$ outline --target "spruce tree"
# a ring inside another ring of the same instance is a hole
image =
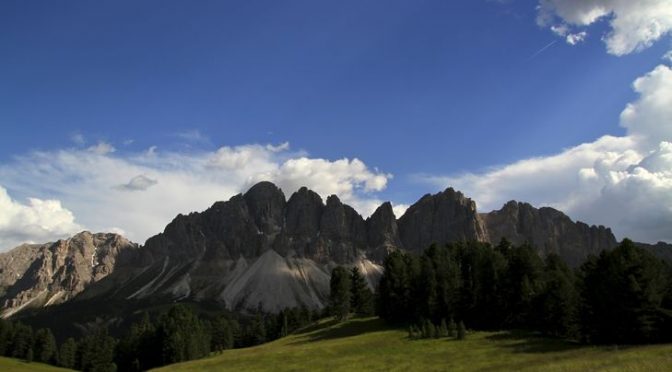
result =
[[[13,335],[13,324],[9,321],[0,318],[0,356],[9,356]]]
[[[350,303],[351,301],[350,297],[351,291],[350,274],[347,269],[339,266],[333,269],[330,281],[330,298],[329,305],[332,315],[336,317],[336,319],[341,321],[346,320],[350,312]]]
[[[14,329],[12,341],[12,351],[10,355],[11,357],[25,359],[29,348],[32,348],[33,340],[33,334],[32,327],[25,325],[21,323],[17,323],[14,325]]]
[[[61,346],[60,350],[58,354],[58,365],[65,368],[69,369],[73,369],[75,366],[75,362],[77,351],[77,344],[73,338],[67,338]]]
[[[444,317],[441,320],[439,331],[440,329],[440,337],[446,337],[448,336],[448,332],[447,325]]]
[[[454,321],[452,317],[448,325],[448,337],[452,337],[451,338],[456,336],[457,329],[457,325]]]
[[[29,363],[33,362],[34,358],[34,353],[32,347],[31,347],[27,350],[26,355],[26,362]]]
[[[50,329],[40,329],[35,332],[34,349],[34,357],[35,361],[43,363],[47,363],[51,364],[55,363],[56,359],[57,350],[56,341]]]
[[[351,285],[351,310],[358,315],[366,316],[373,314],[373,295],[368,286],[366,279],[361,274],[358,268],[354,266],[351,271],[350,281]]]
[[[457,330],[457,338],[458,340],[462,340],[466,338],[466,328],[462,320],[458,323]]]

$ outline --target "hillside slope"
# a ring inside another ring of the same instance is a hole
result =
[[[221,354],[205,359],[163,367],[157,371],[296,371],[300,370],[321,371],[415,371],[450,370],[462,371],[503,370],[552,371],[594,370],[617,371],[667,371],[672,365],[672,344],[622,348],[612,347],[588,347],[575,345],[559,340],[543,338],[524,333],[496,332],[482,332],[470,333],[465,341],[443,339],[421,340],[409,340],[405,330],[386,328],[380,319],[372,318],[354,320],[341,324],[325,323],[302,332],[258,347],[225,351]]]

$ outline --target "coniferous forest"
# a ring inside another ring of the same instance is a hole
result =
[[[375,294],[370,290],[365,277],[355,268],[336,267],[331,275],[329,307],[323,311],[311,311],[305,308],[286,309],[277,314],[269,314],[259,311],[245,315],[223,312],[216,314],[199,312],[187,304],[177,304],[161,311],[145,312],[116,338],[110,335],[106,327],[99,327],[77,339],[70,337],[58,341],[49,328],[34,329],[24,323],[0,320],[0,355],[86,371],[135,371],[200,358],[228,349],[252,346],[285,336],[327,315],[341,321],[353,316],[377,315],[393,326],[408,327],[410,338],[465,337],[466,329],[487,330],[524,329],[583,343],[600,344],[640,344],[672,341],[672,267],[626,239],[616,248],[589,259],[573,271],[557,256],[552,254],[542,259],[529,244],[513,245],[504,239],[495,247],[485,243],[469,242],[430,246],[421,255],[393,252],[384,261],[384,272]]]
[[[667,342],[672,341],[672,272],[670,265],[637,247],[626,238],[617,248],[589,258],[585,263],[575,270],[570,269],[558,256],[551,254],[542,260],[530,245],[514,246],[504,240],[495,247],[481,243],[462,243],[429,247],[420,257],[394,251],[384,262],[384,274],[379,285],[377,314],[390,323],[418,325],[418,329],[428,322],[438,327],[447,320],[464,323],[468,328],[481,330],[526,329],[586,343],[609,344],[633,344]]]

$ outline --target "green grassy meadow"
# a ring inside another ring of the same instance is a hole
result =
[[[70,371],[70,370],[60,368],[44,364],[32,362],[33,363],[28,363],[24,361],[10,358],[0,357],[0,371],[15,372],[31,371],[42,372],[42,371],[47,372]]]
[[[160,371],[392,371],[626,371],[672,371],[672,344],[625,347],[601,347],[576,345],[565,341],[540,337],[524,332],[470,332],[465,340],[442,339],[410,340],[406,330],[388,328],[377,318],[351,320],[341,324],[327,321],[298,333],[279,340],[252,348],[229,350],[209,358],[163,367]]]

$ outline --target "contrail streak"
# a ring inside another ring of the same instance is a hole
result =
[[[559,40],[554,40],[542,48],[537,51],[527,59],[527,61],[531,60],[543,52],[547,49],[554,45]]]

